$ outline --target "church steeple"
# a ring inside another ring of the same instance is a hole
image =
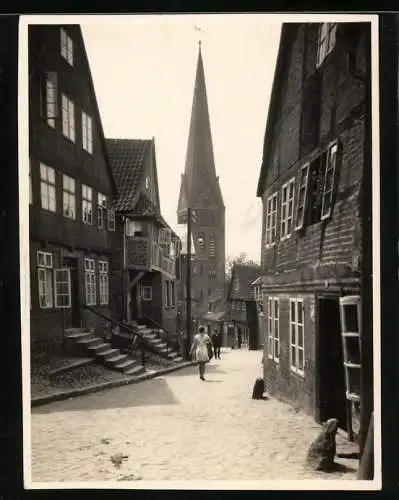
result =
[[[199,41],[199,48],[191,116],[184,174],[182,176],[182,180],[178,211],[184,210],[189,203],[193,209],[200,203],[199,196],[200,193],[206,191],[208,200],[216,208],[224,208],[223,198],[216,173],[211,130],[206,87],[203,61],[201,47],[201,41]]]

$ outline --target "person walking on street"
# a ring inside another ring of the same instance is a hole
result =
[[[199,331],[194,337],[190,350],[190,354],[192,357],[195,353],[195,358],[199,365],[199,375],[201,380],[205,380],[204,376],[205,372],[205,365],[209,360],[208,351],[208,347],[211,343],[209,336],[206,332],[205,326],[200,326]]]
[[[214,333],[212,336],[212,342],[214,350],[214,353],[215,359],[220,359],[221,337],[220,339],[220,335],[219,332],[216,328],[214,331]]]

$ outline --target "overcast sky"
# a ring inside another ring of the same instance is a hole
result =
[[[176,214],[180,183],[180,175],[184,170],[198,50],[198,41],[201,40],[216,167],[226,206],[226,254],[233,257],[244,251],[257,261],[260,257],[261,221],[261,201],[255,195],[261,163],[263,143],[269,100],[281,29],[281,18],[259,15],[145,16],[131,18],[131,23],[115,15],[114,22],[81,24],[106,137],[121,138],[155,138],[159,186],[162,212],[169,224],[176,228]]]

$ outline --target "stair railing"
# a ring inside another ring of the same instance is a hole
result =
[[[170,340],[171,332],[162,325],[159,323],[154,319],[143,312],[142,311],[142,316],[149,321],[155,325],[158,329],[162,329],[166,334],[166,340],[165,340],[167,348],[168,349],[170,344],[173,348],[172,343]]]
[[[147,339],[140,333],[133,328],[129,326],[125,323],[117,320],[103,313],[101,313],[93,308],[85,304],[80,303],[80,308],[87,310],[124,330],[132,334],[133,338],[130,348],[133,350],[137,345],[139,338],[140,340],[140,346],[143,351],[147,351],[152,352],[152,349]]]

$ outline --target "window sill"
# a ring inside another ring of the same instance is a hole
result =
[[[76,217],[72,217],[65,214],[63,214],[64,218],[66,218],[72,220],[76,220]]]
[[[72,145],[76,145],[75,138],[73,141],[70,137],[66,136],[63,132],[62,134],[63,136],[66,141]]]
[[[93,222],[89,222],[82,220],[82,223],[88,226],[93,226]]]
[[[42,210],[48,213],[54,214],[58,213],[56,212],[58,211],[54,210],[55,211],[41,207]]]
[[[290,366],[290,371],[295,374],[301,377],[301,378],[305,378],[305,374],[304,371],[302,371],[292,366]]]

